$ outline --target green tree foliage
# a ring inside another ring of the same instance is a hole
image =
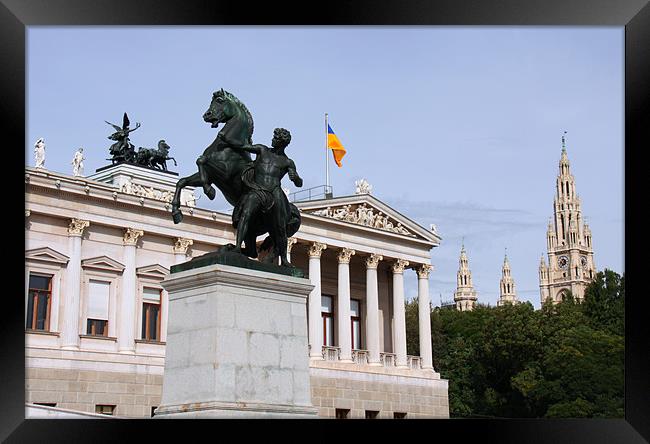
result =
[[[623,417],[624,369],[624,278],[610,270],[605,270],[587,287],[584,303],[578,303],[570,294],[560,304],[546,304],[536,311],[530,303],[492,307],[479,305],[473,311],[463,312],[447,308],[437,308],[430,313],[434,366],[449,383],[449,404],[451,417]],[[419,350],[417,299],[406,304],[408,354],[418,354]]]

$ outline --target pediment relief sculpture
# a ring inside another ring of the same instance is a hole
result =
[[[415,236],[400,223],[391,218],[374,208],[369,206],[365,203],[354,205],[351,204],[336,208],[329,207],[314,211],[308,213],[374,228],[409,236]]]

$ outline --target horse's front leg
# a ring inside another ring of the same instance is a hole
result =
[[[183,214],[180,210],[180,199],[181,191],[184,187],[189,186],[197,186],[201,185],[201,179],[199,173],[194,173],[193,175],[183,178],[182,178],[177,182],[175,191],[174,196],[172,200],[172,215],[174,223],[177,224],[181,222],[183,218]]]
[[[196,185],[202,185],[205,194],[210,200],[214,200],[216,195],[216,191],[211,185],[206,167],[206,163],[208,162],[208,158],[204,155],[200,155],[196,162],[198,167],[199,173],[200,183]]]

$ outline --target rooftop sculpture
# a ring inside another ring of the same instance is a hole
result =
[[[130,133],[138,129],[142,125],[137,121],[135,128],[130,128],[130,122],[126,111],[123,117],[123,122],[121,127],[112,123],[104,121],[115,129],[115,132],[107,138],[116,142],[111,145],[109,151],[112,156],[111,160],[112,164],[121,163],[128,163],[164,171],[168,171],[166,161],[173,160],[176,167],[177,165],[175,159],[169,156],[170,146],[163,140],[158,141],[158,149],[147,148],[139,147],[136,152],[135,146],[131,143],[129,137]]]

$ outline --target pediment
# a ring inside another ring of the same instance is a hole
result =
[[[329,219],[361,226],[375,230],[428,241],[438,245],[441,239],[437,233],[418,224],[369,194],[358,195],[312,201],[295,202],[296,206],[304,213]]]
[[[136,269],[136,273],[141,276],[144,276],[153,278],[162,279],[166,277],[170,274],[170,270],[163,266],[158,264],[151,265],[140,267]]]
[[[125,266],[122,264],[112,259],[107,256],[101,256],[99,257],[91,258],[80,261],[83,268],[91,268],[120,273],[124,270]]]
[[[25,256],[26,260],[32,260],[45,262],[58,264],[62,265],[66,265],[69,260],[69,257],[48,247],[39,248],[30,250],[25,252]]]

